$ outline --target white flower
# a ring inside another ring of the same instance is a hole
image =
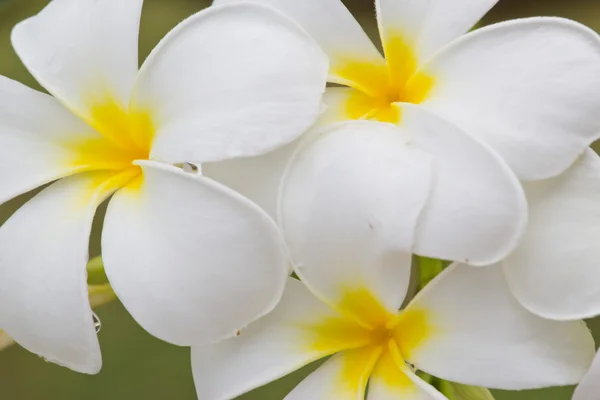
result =
[[[531,311],[547,318],[562,320],[589,318],[600,315],[600,247],[598,241],[600,237],[600,157],[589,148],[569,169],[559,176],[536,182],[529,182],[524,184],[529,204],[530,216],[527,231],[521,244],[503,263],[506,277],[512,291],[522,304]]]
[[[600,83],[600,39],[594,32],[577,23],[559,18],[531,18],[497,24],[464,34],[497,0],[460,1],[432,0],[376,0],[376,6],[385,59],[378,51],[339,0],[260,0],[290,15],[315,37],[330,58],[329,81],[348,86],[329,88],[324,98],[328,108],[319,125],[328,127],[315,129],[300,146],[292,145],[264,157],[206,165],[206,174],[221,179],[253,199],[274,215],[277,183],[283,178],[282,204],[284,208],[305,207],[308,215],[316,198],[325,198],[320,191],[340,179],[347,181],[328,197],[334,210],[345,199],[363,191],[376,190],[380,197],[373,212],[376,219],[380,208],[396,208],[403,193],[395,191],[401,180],[414,180],[422,209],[413,251],[420,255],[484,265],[499,261],[516,248],[526,225],[526,201],[519,182],[546,179],[563,173],[600,133],[600,97],[596,94]],[[371,169],[383,162],[389,163],[376,177]],[[296,150],[295,156],[286,175],[282,178],[284,166]],[[351,122],[338,122],[366,118],[370,127]],[[376,121],[393,122],[397,127],[381,128]],[[393,160],[408,152],[412,162]],[[294,197],[299,191],[305,194],[303,203]],[[338,176],[328,170],[335,163]],[[216,0],[218,5],[237,0]],[[399,237],[390,231],[388,238]],[[389,156],[383,161],[381,151]]]
[[[279,300],[285,284],[289,260],[280,234],[270,218],[244,197],[198,173],[189,173],[171,164],[204,162],[265,153],[296,138],[311,124],[319,113],[328,65],[327,60],[313,40],[287,18],[264,6],[246,3],[208,9],[185,20],[160,43],[138,72],[137,40],[142,0],[54,0],[38,15],[16,25],[12,37],[13,46],[28,69],[54,97],[48,96],[5,78],[0,78],[0,203],[59,178],[19,209],[0,229],[0,327],[23,346],[45,358],[81,372],[94,373],[100,369],[101,357],[87,294],[85,266],[88,258],[88,239],[96,207],[112,195],[102,231],[102,251],[107,275],[113,288],[130,313],[149,332],[174,344],[208,343],[235,335],[236,331],[271,310]]]
[[[478,268],[455,263],[430,283],[398,313],[406,295],[411,264],[410,244],[415,223],[410,213],[397,213],[396,223],[404,228],[404,248],[382,250],[378,225],[369,225],[369,219],[359,206],[345,208],[331,208],[326,222],[322,221],[323,213],[317,213],[306,221],[300,221],[301,217],[284,221],[284,229],[290,240],[296,271],[302,282],[290,279],[282,300],[272,313],[252,324],[238,336],[214,345],[192,347],[192,365],[198,397],[204,400],[227,400],[281,377],[320,358],[334,355],[299,385],[286,399],[291,400],[336,399],[363,399],[366,385],[369,381],[367,400],[403,399],[407,400],[446,399],[414,374],[415,368],[450,381],[479,386],[516,390],[577,383],[585,373],[594,355],[593,339],[583,321],[561,322],[546,320],[527,311],[511,295],[499,267]],[[334,217],[340,224],[330,224]],[[401,160],[408,155],[402,154],[397,158]]]
[[[600,353],[598,353],[590,369],[576,389],[573,395],[572,400],[593,400],[597,398],[600,392]]]

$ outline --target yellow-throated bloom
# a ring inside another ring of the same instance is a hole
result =
[[[600,41],[597,34],[576,22],[558,18],[531,18],[499,23],[466,33],[498,0],[375,0],[375,6],[383,54],[379,52],[340,0],[257,0],[287,13],[312,34],[330,58],[329,81],[345,87],[329,87],[325,96],[327,110],[319,125],[358,119],[392,123],[398,127],[398,134],[389,133],[387,141],[374,148],[367,128],[355,128],[352,121],[314,130],[302,150],[292,145],[266,156],[205,166],[206,174],[223,180],[274,214],[278,185],[293,150],[300,151],[284,179],[305,177],[335,162],[355,172],[355,180],[331,199],[334,203],[363,190],[359,185],[374,178],[380,185],[381,207],[394,207],[401,195],[393,190],[402,174],[423,174],[419,181],[429,181],[429,194],[418,229],[414,252],[430,257],[487,265],[513,254],[502,263],[513,294],[529,309],[545,317],[564,319],[586,318],[600,314],[599,268],[600,248],[596,243],[600,214],[600,159],[585,148],[600,135],[600,109]],[[432,164],[427,172],[415,164],[397,164],[401,169],[388,169],[379,177],[365,175],[371,164],[382,163],[379,153],[381,147],[422,151]],[[528,204],[525,208],[517,181],[509,178],[512,171],[523,183]],[[531,215],[523,243],[513,252],[525,227],[526,207]],[[239,0],[214,0],[218,5]],[[313,184],[327,185],[318,178]],[[319,190],[310,189],[316,199]],[[336,155],[345,153],[345,161]]]
[[[414,239],[415,222],[410,211],[398,215],[395,221],[403,230],[404,247],[382,246],[381,236],[385,227],[380,222],[370,219],[368,203],[330,209],[324,205],[311,216],[284,214],[282,222],[300,281],[290,279],[282,300],[272,313],[252,324],[238,336],[215,345],[192,347],[192,363],[198,398],[205,400],[229,400],[245,392],[279,378],[315,360],[333,355],[287,396],[286,400],[424,400],[441,400],[446,398],[414,374],[417,369],[450,381],[493,388],[520,389],[572,384],[579,381],[589,366],[594,354],[593,339],[583,321],[561,322],[546,320],[527,311],[512,297],[499,267],[478,268],[456,263],[443,272],[411,300],[405,308],[398,311],[405,300],[411,263],[410,244]]]
[[[178,345],[216,341],[236,334],[237,330],[271,310],[279,300],[285,284],[289,262],[283,241],[273,221],[250,201],[191,167],[189,173],[174,165],[210,161],[261,154],[295,139],[313,122],[320,110],[328,66],[326,58],[315,42],[285,16],[261,5],[245,3],[208,9],[187,19],[165,37],[138,71],[137,42],[142,0],[54,0],[38,14],[14,27],[12,43],[28,70],[54,97],[30,89],[9,79],[0,78],[0,203],[57,179],[16,212],[0,229],[0,327],[24,347],[52,361],[89,374],[100,370],[101,357],[87,294],[86,273],[90,230],[96,207],[111,195],[102,233],[102,251],[106,272],[114,291],[134,318],[150,333]]]

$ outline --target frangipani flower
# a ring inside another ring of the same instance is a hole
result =
[[[590,369],[576,389],[572,398],[572,400],[592,400],[597,398],[600,392],[600,353],[598,353]]]
[[[510,293],[499,267],[480,268],[454,263],[413,298],[404,309],[398,312],[405,299],[411,262],[410,246],[415,236],[416,222],[412,213],[386,209],[389,219],[372,221],[369,214],[371,204],[352,202],[343,207],[342,199],[332,207],[324,206],[311,216],[283,213],[282,226],[289,241],[296,272],[303,282],[290,279],[281,302],[272,313],[252,324],[238,336],[214,345],[192,347],[192,364],[198,397],[204,400],[227,400],[274,380],[323,357],[334,355],[287,395],[287,400],[356,400],[365,398],[365,387],[369,385],[367,400],[401,399],[405,400],[446,399],[443,395],[415,375],[415,368],[454,382],[493,388],[520,389],[572,384],[579,381],[595,356],[593,339],[583,321],[561,322],[546,320],[525,310]],[[402,245],[382,251],[380,236],[394,224],[403,228]],[[405,211],[414,204],[412,196],[399,197],[399,208]],[[396,159],[403,160],[408,154],[402,154]],[[364,196],[365,202],[377,197]],[[381,158],[389,160],[390,151]]]
[[[330,59],[329,81],[346,86],[329,88],[324,98],[328,108],[319,125],[304,141],[299,150],[297,144],[264,157],[207,165],[205,171],[210,176],[217,177],[261,204],[273,214],[278,183],[282,178],[286,187],[296,186],[297,182],[284,182],[310,175],[315,169],[324,170],[331,161],[360,174],[350,185],[359,185],[374,178],[382,188],[380,201],[382,207],[396,207],[400,193],[393,192],[396,179],[414,179],[419,183],[418,190],[428,193],[414,245],[415,253],[428,257],[466,262],[473,265],[485,265],[503,259],[516,247],[526,224],[526,204],[521,186],[513,174],[522,181],[540,180],[556,176],[565,171],[600,133],[600,97],[596,94],[600,83],[600,39],[593,31],[577,23],[559,18],[534,18],[500,23],[465,34],[496,1],[396,0],[376,0],[376,10],[385,57],[380,54],[348,11],[339,0],[260,0],[294,18],[318,41]],[[413,164],[391,165],[381,177],[366,175],[365,169],[345,164],[360,163],[363,167],[382,162],[370,142],[382,121],[397,126],[377,148],[395,148],[389,153],[402,154],[406,149],[423,156]],[[373,128],[361,127],[361,134],[353,133],[355,125],[345,120],[367,119]],[[294,152],[298,153],[284,177],[284,166]],[[296,201],[282,191],[282,203]],[[321,188],[326,184],[317,178],[311,185]],[[309,189],[315,198],[321,196],[318,189]],[[237,0],[216,0],[217,5]],[[347,196],[341,187],[336,195]],[[429,161],[430,168],[418,167]],[[421,176],[399,178],[407,174]]]
[[[187,19],[163,39],[138,72],[137,40],[142,0],[54,0],[38,15],[19,24],[13,31],[12,43],[27,68],[54,97],[39,93],[9,79],[0,78],[0,203],[60,177],[23,206],[0,229],[0,327],[24,347],[48,359],[81,372],[94,373],[100,369],[101,357],[87,294],[85,265],[88,257],[88,238],[96,207],[112,195],[104,223],[102,249],[106,273],[115,292],[135,319],[149,332],[162,339],[180,345],[213,342],[236,334],[237,330],[271,310],[279,300],[285,284],[290,261],[275,223],[247,199],[193,170],[190,174],[171,164],[195,163],[261,154],[295,139],[313,123],[320,110],[328,61],[314,41],[286,17],[261,5],[244,3],[208,9]]]
[[[524,306],[533,312],[547,318],[562,320],[589,318],[600,315],[600,247],[597,242],[600,235],[600,157],[589,148],[569,169],[557,177],[537,182],[529,182],[524,184],[529,204],[530,218],[527,231],[520,246],[506,259],[502,262],[509,285],[514,294]]]

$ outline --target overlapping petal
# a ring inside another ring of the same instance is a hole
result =
[[[290,278],[281,302],[272,312],[241,331],[239,336],[209,346],[197,346],[192,349],[192,365],[196,387],[199,398],[214,399],[230,399],[277,379],[315,360],[337,352],[347,347],[355,347],[368,342],[368,336],[361,327],[352,321],[344,318],[314,296],[303,283]]]
[[[138,70],[138,49],[137,45],[139,25],[143,0],[103,0],[54,0],[43,9],[39,14],[20,23],[14,29],[12,35],[12,43],[22,61],[36,79],[50,92],[77,114],[93,124],[92,106],[110,99],[122,108],[127,105]]]
[[[340,0],[253,0],[280,10],[304,28],[319,44],[329,58],[331,64],[330,75],[330,81],[344,84],[351,83],[356,77],[355,72],[362,71],[364,67],[369,70],[373,67],[372,71],[385,71],[386,67],[384,59],[358,23]],[[239,2],[242,0],[215,0],[214,4]]]
[[[80,162],[80,154],[77,148],[78,143],[96,139],[100,136],[79,119],[66,110],[60,103],[48,95],[38,92],[8,78],[0,77],[0,169],[5,172],[0,175],[0,203],[54,180],[85,169],[90,166]]]
[[[461,264],[454,264],[423,289],[411,302],[404,312],[423,312],[426,316],[425,323],[429,328],[428,335],[407,351],[403,350],[403,343],[399,343],[403,354],[419,368],[437,377],[466,384],[494,388],[514,390],[574,384],[582,378],[592,361],[594,353],[594,341],[583,321],[561,322],[547,320],[530,313],[521,306],[511,294],[504,279],[501,266],[496,265],[485,268],[476,268]]]
[[[327,399],[351,400],[364,398],[367,384],[370,375],[381,352],[381,348],[367,347],[343,352],[333,356],[306,378],[287,395],[284,400]]]
[[[114,175],[110,173],[86,173],[63,179],[45,189],[16,212],[0,229],[0,326],[22,346],[48,360],[84,373],[97,373],[101,365],[101,357],[88,298],[86,274],[86,264],[88,260],[88,239],[96,207],[122,183],[129,178],[127,174]]]
[[[407,400],[447,400],[447,398],[430,385],[425,382],[414,374],[406,365],[398,366],[390,352],[386,350],[378,361],[371,377],[369,384],[367,400],[396,400],[400,399]]]
[[[471,28],[496,4],[499,0],[461,0],[457,1],[439,0],[376,0],[377,16],[381,38],[386,52],[386,58],[390,59],[388,51],[396,51],[400,49],[394,47],[394,43],[404,42],[404,44],[414,49],[419,60],[425,61],[444,45],[464,34]]]
[[[518,248],[503,263],[507,281],[513,293],[525,307],[535,313],[548,318],[568,320],[593,317],[600,314],[600,270],[598,266],[600,258],[600,249],[596,242],[600,234],[600,157],[589,148],[584,155],[567,171],[555,178],[525,184],[531,216],[526,235]]]
[[[205,162],[263,154],[296,139],[314,122],[321,109],[321,96],[324,91],[328,67],[327,59],[318,46],[306,33],[285,16],[267,7],[251,3],[242,3],[209,8],[189,18],[169,33],[155,49],[143,65],[133,93],[132,108],[151,110],[156,131],[150,158],[171,162]]]
[[[333,123],[347,120],[349,113],[355,112],[359,109],[364,114],[370,111],[369,99],[356,90],[350,88],[332,87],[327,89],[323,97],[324,110],[313,127],[297,140],[274,151],[260,156],[239,158],[210,163],[203,163],[202,168],[203,174],[231,188],[259,205],[270,215],[275,219],[277,212],[277,200],[280,183],[287,165],[295,152],[301,144],[312,140],[314,136],[319,134],[320,127]],[[357,107],[348,110],[347,103],[350,98],[355,98],[357,102],[351,102]]]
[[[367,121],[352,121],[328,127],[296,155],[283,179],[280,201],[280,223],[289,245],[297,273],[309,287],[334,306],[354,310],[356,319],[362,317],[355,307],[367,307],[361,303],[369,298],[384,305],[392,313],[402,304],[408,285],[414,233],[416,225],[430,190],[431,168],[430,158],[424,153],[408,145],[405,134],[393,125]],[[354,296],[362,297],[352,305]]]
[[[177,168],[150,161],[139,161],[144,176],[115,194],[108,208],[102,238],[102,249],[106,272],[115,292],[135,319],[150,333],[169,342],[182,345],[211,343],[235,335],[238,330],[272,310],[279,300],[285,284],[289,262],[283,241],[273,221],[255,205],[223,186],[199,175],[184,172]]]
[[[521,185],[510,169],[496,153],[452,124],[415,105],[403,104],[401,127],[410,138],[411,145],[431,155],[435,161],[435,177],[429,201],[419,222],[415,244],[415,253],[433,258],[462,261],[475,265],[486,265],[499,261],[515,248],[525,229],[527,217],[527,206]]]
[[[600,37],[591,30],[575,22],[557,18],[531,18],[501,23],[474,31],[446,47],[429,62],[422,67],[420,71],[434,78],[433,87],[422,105],[457,125],[496,150],[508,163],[521,179],[534,180],[552,177],[566,170],[591,142],[600,136],[600,120],[598,116],[600,101],[596,88],[600,86]]]
[[[597,355],[590,369],[576,389],[573,395],[572,400],[587,400],[594,399],[600,392],[600,356]]]

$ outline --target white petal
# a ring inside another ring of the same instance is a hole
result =
[[[345,105],[348,98],[361,92],[349,88],[334,87],[327,88],[323,99],[325,110],[321,115],[313,128],[306,132],[297,140],[269,153],[259,156],[234,159],[202,164],[202,174],[225,185],[243,195],[257,204],[271,216],[276,219],[277,211],[277,197],[282,176],[292,156],[302,144],[311,140],[313,136],[318,134],[319,127],[324,126],[330,123],[339,122],[347,120]]]
[[[430,333],[411,348],[406,351],[399,342],[403,355],[420,369],[437,377],[460,383],[499,389],[516,390],[575,384],[580,380],[592,361],[594,353],[594,341],[583,321],[561,322],[546,320],[527,311],[512,296],[504,279],[501,267],[496,265],[485,268],[476,268],[461,264],[454,264],[441,274],[411,301],[405,312],[417,311],[423,314]]]
[[[600,356],[597,355],[590,369],[579,385],[574,392],[572,400],[591,400],[596,398],[600,392]]]
[[[121,106],[126,105],[138,70],[138,30],[143,0],[54,0],[37,15],[17,24],[12,33],[12,43],[21,60],[40,84],[78,114],[87,119],[91,119],[90,106],[99,101],[104,101],[109,97]]]
[[[542,181],[532,182],[525,185],[531,216],[526,235],[517,250],[503,262],[506,277],[512,292],[523,305],[533,312],[547,318],[569,320],[592,317],[600,314],[600,270],[598,266],[600,251],[597,240],[600,235],[600,158],[589,148],[586,153],[569,169],[557,177]]]
[[[415,244],[415,253],[433,258],[462,261],[475,265],[484,265],[496,262],[508,255],[517,245],[526,227],[527,205],[521,184],[511,170],[496,153],[452,124],[414,105],[403,104],[401,126],[411,137],[411,144],[433,156],[436,163],[435,172],[436,176],[429,201],[419,222]]]
[[[314,41],[287,17],[267,7],[250,3],[244,3],[209,8],[187,19],[167,35],[144,63],[134,90],[133,108],[152,110],[156,132],[152,153],[152,158],[174,162],[203,162],[263,154],[294,140],[313,124],[320,111],[328,67],[327,59]]]
[[[143,170],[143,179],[117,192],[109,205],[102,236],[102,248],[106,272],[115,292],[133,317],[150,333],[166,341],[180,345],[205,344],[236,335],[236,331],[273,309],[279,300],[284,287],[288,269],[288,260],[283,242],[273,221],[256,206],[228,189],[208,179],[192,173],[186,173],[177,168],[149,161],[138,161]]]
[[[556,18],[534,18],[501,23],[472,32],[447,47],[422,68],[422,72],[434,78],[434,85],[423,105],[442,116],[493,147],[508,163],[520,178],[527,180],[542,179],[556,175],[565,170],[587,146],[600,136],[600,120],[598,116],[600,101],[596,88],[600,86],[600,39],[596,33],[577,23]]]
[[[426,60],[439,49],[446,44],[464,34],[478,22],[499,0],[426,0],[376,0],[376,7],[380,33],[385,49],[387,43],[400,37],[415,48],[419,60]]]
[[[80,153],[76,151],[76,145],[89,140],[98,139],[99,135],[67,110],[52,97],[29,88],[17,82],[0,76],[0,203],[61,177],[69,175],[89,167],[79,162]]]
[[[353,400],[364,399],[367,382],[380,353],[382,348],[367,347],[359,349],[346,351],[333,356],[301,382],[284,400],[326,399],[331,400]]]
[[[252,0],[272,7],[286,14],[299,24],[314,38],[329,57],[331,65],[330,80],[336,82],[344,84],[348,78],[346,68],[350,65],[373,65],[382,69],[386,68],[384,59],[356,20],[340,0]],[[215,0],[213,4],[221,4],[239,2],[241,0]]]
[[[351,320],[345,319],[315,297],[301,282],[290,278],[281,301],[273,311],[241,331],[239,336],[208,346],[197,346],[192,348],[192,365],[198,397],[202,399],[231,399],[255,388],[277,379],[315,360],[337,352],[346,347],[354,347],[369,341],[369,333]],[[318,336],[327,330],[318,330],[326,322],[330,328],[329,332],[345,333],[342,340],[339,336]]]
[[[403,365],[400,367],[395,363],[391,353],[389,351],[383,353],[381,357],[378,361],[371,377],[369,384],[367,400],[448,400],[444,395],[415,375],[407,366]]]
[[[336,305],[344,301],[349,292],[367,290],[372,297],[392,311],[397,310],[404,298],[408,285],[414,230],[430,190],[431,160],[425,153],[406,145],[406,139],[400,130],[393,125],[367,121],[353,121],[331,126],[321,131],[317,139],[302,149],[293,160],[282,182],[280,222],[292,253],[297,273],[319,295]]]
[[[282,176],[289,161],[302,138],[279,149],[261,156],[234,159],[211,163],[202,164],[202,171],[203,175],[215,180],[241,194],[255,203],[275,219],[277,214],[277,197]]]
[[[101,366],[101,356],[88,299],[86,269],[89,235],[96,207],[115,189],[105,173],[86,173],[63,179],[45,189],[16,212],[0,229],[0,326],[22,346],[48,360],[84,373],[97,373]]]

